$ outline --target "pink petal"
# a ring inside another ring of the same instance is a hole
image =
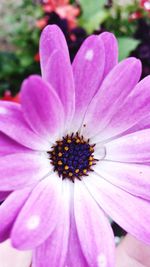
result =
[[[13,248],[12,247],[9,240],[7,240],[7,241],[1,244],[0,245],[0,266],[3,267],[11,267],[13,263],[13,266],[16,267],[30,267],[31,261],[31,257],[32,255],[30,251],[24,251],[26,252],[16,250]]]
[[[123,135],[126,131],[131,129],[132,126],[133,128],[139,124],[142,120],[143,119],[144,120],[148,113],[149,115],[150,107],[150,92],[149,88],[150,80],[150,76],[147,76],[147,77],[138,83],[135,87],[132,92],[126,99],[123,104],[119,107],[114,115],[115,116],[111,116],[111,119],[105,129],[99,134],[98,138],[94,138],[94,142],[96,141],[105,139],[106,140],[110,138],[114,138],[120,134]]]
[[[6,191],[19,189],[27,185],[31,185],[36,183],[46,175],[52,170],[52,167],[50,166],[49,159],[46,158],[45,155],[41,155],[30,153],[32,154],[26,153],[27,154],[22,153],[19,153],[15,154],[7,155],[5,156],[0,158],[0,190],[2,191]]]
[[[136,196],[142,197],[142,198],[150,200],[150,167],[146,165],[140,164],[131,164],[118,162],[108,161],[102,161],[94,167],[95,172],[105,179],[114,185],[115,185]]]
[[[82,249],[84,255],[89,265],[89,266],[93,266],[98,267],[102,265],[112,267],[110,266],[114,266],[114,240],[112,231],[109,222],[102,210],[101,210],[93,199],[84,185],[81,181],[75,180],[74,206],[75,218],[77,230]]]
[[[134,236],[138,239],[142,241],[150,244],[150,203],[147,201],[140,198],[136,197],[117,187],[108,182],[101,177],[93,173],[93,174],[88,177],[84,181],[89,191],[93,197],[98,203],[112,219],[118,223],[121,227]]]
[[[71,65],[66,58],[66,55],[59,50],[55,50],[51,56],[48,62],[43,75],[43,79],[50,83],[57,93],[62,102],[64,108],[65,114],[65,116],[67,124],[71,121],[72,118],[74,113],[75,99],[75,93],[73,75]]]
[[[98,36],[100,37],[98,38],[102,39],[104,45],[105,51],[105,66],[103,77],[104,79],[105,77],[118,62],[118,47],[117,40],[113,34],[108,32],[104,32]]]
[[[27,199],[28,198],[31,191],[30,187],[22,190],[16,191],[9,195],[8,197],[3,203],[0,207],[0,220],[1,224],[0,231],[0,242],[2,242],[7,239],[9,238],[11,229],[12,229],[13,224],[17,216],[24,204]]]
[[[64,36],[62,32],[58,26],[54,25],[47,25],[49,26],[45,27],[41,35],[40,42],[40,59],[42,75],[43,77],[47,76],[47,64],[50,58],[54,51],[55,50],[61,50],[65,55],[67,61],[69,61],[69,54],[67,44]]]
[[[17,142],[29,148],[36,150],[49,150],[50,146],[49,142],[39,136],[34,132],[31,129],[25,120],[22,114],[21,107],[20,105],[15,103],[3,101],[0,101],[0,131],[2,132]]]
[[[150,162],[150,129],[145,129],[147,130],[142,130],[137,132],[126,135],[120,138],[118,138],[110,142],[105,145],[106,149],[106,155],[105,159],[114,161],[129,162]]]
[[[81,47],[74,60],[73,65],[73,69],[75,84],[76,95],[75,112],[75,117],[73,123],[73,131],[78,130],[82,122],[84,115],[89,104],[92,98],[98,89],[103,77],[105,61],[105,51],[103,41],[97,36],[93,35],[86,39]]]
[[[61,199],[61,204],[62,204],[60,213],[57,216],[58,221],[57,225],[55,229],[48,239],[42,244],[38,247],[37,247],[33,256],[33,267],[50,267],[48,266],[55,267],[60,267],[64,266],[66,258],[66,253],[67,255],[69,237],[70,225],[70,181],[63,181],[63,187]]]
[[[119,267],[124,267],[128,266],[133,267],[145,267],[145,266],[149,267],[150,257],[150,246],[136,239],[136,238],[129,234],[127,234],[124,239],[123,239],[119,245],[116,250],[116,266]]]
[[[21,249],[30,249],[34,248],[44,242],[53,231],[58,223],[58,216],[61,210],[61,200],[62,180],[54,174],[47,178],[42,180],[32,192],[30,197],[24,206],[18,217],[12,230],[11,236],[13,247]]]
[[[112,131],[111,135],[112,134],[114,135],[122,132],[130,128],[143,119],[145,119],[145,116],[149,113],[150,107],[150,92],[149,88],[150,80],[150,76],[147,76],[147,77],[138,83],[135,87],[132,92],[120,108],[112,119],[107,128],[107,132],[108,130]]]
[[[113,140],[117,139],[121,137],[124,137],[125,135],[129,135],[129,134],[143,130],[148,129],[150,128],[150,116],[149,114],[145,114],[145,115],[142,119],[137,122],[135,122],[135,124],[128,129],[116,135],[111,138],[108,139],[103,142],[103,147],[107,143]],[[99,133],[101,134],[95,136],[95,137],[91,139],[93,144],[98,142],[100,143],[97,144],[97,147],[98,145],[101,151],[101,142],[99,142],[102,139],[106,139],[104,138],[102,138],[102,133]]]
[[[9,154],[22,152],[23,153],[32,153],[32,150],[30,150],[27,148],[21,145],[12,139],[10,138],[6,135],[0,132],[0,157],[1,155],[3,156]]]
[[[35,75],[31,75],[27,80],[25,80],[22,86],[21,93],[21,100],[24,114],[26,119],[33,130],[48,140],[55,140],[56,136],[58,137],[59,132],[61,132],[61,129],[63,125],[64,119],[64,113],[62,105],[57,95],[53,89],[52,87],[42,80],[40,76]]]
[[[0,193],[0,201],[2,201],[6,199],[11,192],[12,191],[5,191],[7,192],[3,191],[1,192]]]
[[[93,99],[89,107],[84,120],[83,125],[83,134],[87,136],[87,137],[91,137],[95,135],[99,132],[99,139],[103,137],[103,133],[101,134],[102,130],[106,128],[107,124],[109,124],[115,116],[116,112],[120,110],[127,97],[140,78],[141,72],[141,65],[140,61],[134,58],[128,58],[123,61],[116,66],[108,75],[104,81],[100,89]],[[119,124],[121,129],[123,123],[125,124],[124,120],[122,119]],[[111,132],[107,132],[107,134],[111,135]],[[134,76],[133,74],[134,71]]]
[[[75,220],[73,212],[71,214],[70,234],[70,238],[69,241],[68,252],[66,260],[66,266],[77,267],[89,267],[89,265],[87,263],[82,251],[80,242],[78,236],[76,227]]]
[[[146,114],[144,118],[143,118],[139,121],[134,126],[129,129],[127,133],[131,133],[137,131],[150,128],[150,114]]]

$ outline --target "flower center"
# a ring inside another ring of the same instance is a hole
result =
[[[80,181],[83,176],[87,176],[90,171],[93,171],[92,166],[96,164],[97,159],[94,159],[94,145],[89,144],[89,140],[85,140],[82,135],[81,138],[78,133],[74,134],[65,136],[62,140],[56,142],[56,143],[52,148],[52,150],[48,152],[50,156],[51,162],[51,163],[54,167],[54,172],[55,170],[62,179],[69,178],[73,183],[75,179],[75,178],[79,179]]]

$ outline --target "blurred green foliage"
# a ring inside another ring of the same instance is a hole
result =
[[[79,19],[79,24],[86,29],[86,31],[90,34],[95,30],[99,29],[99,25],[104,22],[107,18],[108,16],[108,12],[104,7],[106,1],[104,0],[98,1],[100,0],[92,0],[94,1],[88,0],[80,0],[81,11],[82,11],[81,15]]]
[[[81,26],[82,26],[91,34],[95,30],[101,29],[113,32],[118,39],[119,47],[119,61],[129,56],[130,52],[136,48],[140,41],[134,39],[134,34],[136,30],[137,26],[137,20],[130,21],[130,14],[132,14],[139,9],[144,15],[148,16],[145,12],[138,7],[138,1],[131,1],[131,3],[127,5],[119,5],[117,1],[114,1],[114,4],[108,8],[106,8],[106,1],[102,0],[101,1],[97,0],[92,1],[80,0],[80,4],[82,9],[82,13],[79,21]],[[102,26],[100,29],[100,25]]]
[[[14,49],[10,52],[5,51],[0,53],[0,95],[2,95],[5,90],[11,90],[15,94],[19,89],[22,80],[30,74],[33,73],[39,73],[40,71],[39,64],[34,59],[35,54],[38,52],[38,46],[40,31],[35,25],[36,19],[42,17],[43,13],[41,8],[39,5],[35,5],[32,1],[28,0],[24,0],[17,8],[16,13],[6,17],[4,22],[10,25],[7,32],[1,32],[1,36],[6,36],[7,33],[9,42],[13,45]],[[11,3],[9,7],[11,10]],[[13,25],[13,27],[10,26]]]
[[[129,56],[130,52],[134,50],[137,46],[139,43],[139,41],[130,37],[122,36],[124,37],[118,37],[119,51],[119,60],[123,60],[125,58]]]

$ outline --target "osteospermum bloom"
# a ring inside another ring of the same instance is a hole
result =
[[[150,11],[150,1],[148,0],[141,0],[140,2],[140,6],[146,10],[146,11]]]
[[[22,86],[20,96],[20,104],[1,101],[0,106],[0,189],[2,193],[10,194],[0,207],[0,242],[10,237],[13,247],[20,249],[33,249],[33,266],[40,267],[78,267],[90,266],[107,267],[114,266],[114,243],[112,230],[108,220],[106,213],[128,232],[147,243],[150,243],[150,166],[150,131],[149,126],[150,98],[150,76],[139,82],[141,71],[141,62],[135,58],[128,58],[117,65],[117,43],[115,37],[111,34],[106,32],[98,36],[90,36],[83,44],[76,56],[71,66],[65,38],[57,26],[47,26],[43,31],[40,42],[40,52],[42,77],[34,75],[25,80]]]
[[[19,102],[19,94],[17,94],[14,96],[13,97],[11,93],[8,89],[7,91],[5,91],[4,95],[1,99],[6,101]]]
[[[76,27],[77,25],[77,16],[79,16],[80,12],[79,7],[76,6],[72,4],[69,4],[69,0],[51,0],[47,1],[43,1],[43,9],[46,13],[50,13],[54,11],[55,12],[61,17],[59,18],[65,19],[67,20],[69,24],[69,28],[72,29]]]

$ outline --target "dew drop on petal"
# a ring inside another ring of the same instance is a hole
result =
[[[107,265],[107,261],[106,256],[102,253],[98,255],[97,259],[98,267],[106,267]]]
[[[94,53],[92,49],[91,49],[87,50],[87,51],[85,55],[85,59],[89,61],[92,61],[94,54]]]
[[[32,230],[36,229],[39,225],[40,221],[40,217],[36,215],[34,215],[30,217],[27,222],[27,228],[31,230]]]

